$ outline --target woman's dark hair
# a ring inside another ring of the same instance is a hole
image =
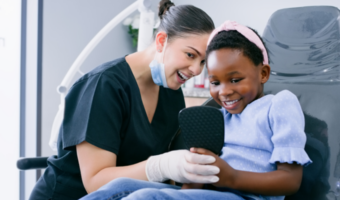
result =
[[[235,49],[242,51],[244,56],[248,57],[253,63],[257,66],[262,63],[263,63],[264,59],[261,49],[254,44],[254,43],[250,41],[244,36],[240,33],[235,30],[232,30],[228,31],[222,31],[217,34],[212,40],[208,46],[206,52],[207,59],[209,54],[213,51],[224,48]],[[264,45],[266,49],[267,51],[267,49],[262,39],[256,31],[250,28],[260,39]]]
[[[169,0],[161,0],[159,6],[159,11],[158,16],[160,17],[161,21],[159,26],[157,32],[162,31],[166,32],[168,36],[168,40],[175,37],[181,37],[187,34],[202,34],[206,33],[210,34],[214,28],[214,24],[211,18],[202,10],[194,6],[190,5],[184,5],[174,6],[174,3]]]

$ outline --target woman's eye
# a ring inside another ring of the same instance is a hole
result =
[[[186,53],[188,57],[193,58],[194,58],[194,55],[190,53]]]
[[[231,83],[236,83],[242,80],[240,79],[233,79],[232,78]]]
[[[203,60],[201,61],[201,65],[205,65],[205,62],[207,61]]]

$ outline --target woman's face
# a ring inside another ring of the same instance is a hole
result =
[[[165,48],[164,56],[164,60],[159,62],[164,62],[165,68],[165,72],[167,83],[169,88],[175,90],[179,89],[181,85],[194,76],[199,75],[204,67],[205,61],[205,53],[209,36],[209,34],[198,34],[200,35],[193,34],[189,34],[184,37],[173,38],[172,40],[168,42]]]

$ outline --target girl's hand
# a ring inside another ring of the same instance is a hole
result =
[[[221,187],[228,187],[233,188],[234,183],[237,178],[237,170],[233,169],[230,165],[218,156],[212,152],[206,149],[200,148],[191,148],[190,150],[191,152],[201,154],[213,156],[216,160],[215,162],[210,165],[212,165],[217,166],[220,170],[220,172],[216,175],[219,177],[219,181],[213,184],[214,186]]]
[[[298,191],[301,183],[303,171],[303,167],[301,165],[294,163],[291,164],[287,163],[276,163],[277,169],[273,171],[269,172],[262,173],[243,171],[233,169],[230,165],[216,155],[210,151],[205,149],[199,148],[191,148],[190,151],[195,153],[208,155],[213,156],[216,160],[215,162],[208,165],[214,165],[218,167],[221,171],[216,175],[219,177],[219,181],[212,185],[220,187],[226,187],[242,191],[264,195],[275,196],[280,196],[293,194]]]
[[[182,189],[202,189],[203,188],[203,184],[199,183],[184,183],[181,188]]]

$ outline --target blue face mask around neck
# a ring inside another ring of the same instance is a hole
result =
[[[149,66],[151,70],[152,80],[153,78],[154,83],[160,86],[163,86],[164,88],[168,88],[168,87],[165,75],[164,65],[163,63],[159,63],[157,60],[153,60],[149,65]]]
[[[152,80],[153,78],[154,83],[160,86],[163,86],[164,88],[168,88],[167,82],[165,74],[164,58],[164,54],[167,43],[167,39],[166,39],[164,47],[164,51],[162,53],[162,62],[164,63],[159,63],[156,59],[152,60],[149,66],[151,70]]]

